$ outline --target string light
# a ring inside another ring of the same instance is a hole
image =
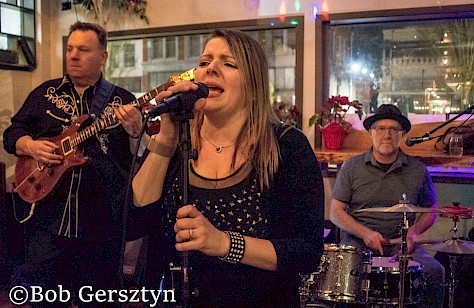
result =
[[[312,15],[314,20],[316,21],[318,16],[318,10],[315,3],[314,5],[313,3],[312,8]]]
[[[282,23],[285,19],[286,11],[286,2],[284,1],[282,1],[279,8],[279,18]]]
[[[295,8],[296,12],[299,12],[301,7],[300,1],[298,0],[296,0],[294,4],[295,4]]]

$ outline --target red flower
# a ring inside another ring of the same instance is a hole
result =
[[[337,96],[341,99],[339,101],[341,105],[348,105],[350,104],[348,98],[349,97],[343,96],[344,97]]]
[[[344,118],[347,112],[352,106],[356,111],[360,119],[363,113],[362,108],[363,106],[356,100],[350,102],[347,96],[339,96],[331,96],[323,105],[320,109],[320,112],[312,116],[309,121],[309,127],[317,123],[318,125],[322,127],[334,122],[337,122],[344,125],[346,122]],[[346,123],[350,125],[350,123]]]
[[[274,103],[273,108],[275,114],[282,122],[295,126],[297,123],[300,116],[300,112],[299,111],[296,107],[297,106],[293,105],[289,108],[288,107],[284,102],[279,102],[281,103]]]

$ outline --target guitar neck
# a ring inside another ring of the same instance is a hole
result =
[[[103,130],[117,123],[116,119],[115,114],[111,114],[105,116],[82,130],[76,133],[74,137],[68,138],[68,143],[66,147],[70,149],[75,147],[94,135]],[[194,68],[179,75],[173,76],[168,79],[165,83],[161,85],[149,92],[129,103],[131,105],[138,108],[145,104],[151,100],[162,91],[166,90],[171,86],[180,81],[185,80],[194,81]]]
[[[174,83],[171,79],[164,84],[161,85],[149,92],[131,102],[130,105],[131,105],[138,108],[142,106],[153,99],[155,97],[161,92],[164,91],[171,86],[175,84]]]
[[[78,132],[70,140],[71,147],[77,146],[91,137],[111,126],[117,123],[116,117],[114,113],[105,116],[102,118],[95,121],[89,126]],[[129,103],[131,105],[138,108],[142,106],[153,99],[160,92],[165,90],[175,83],[171,78],[167,82],[161,85],[149,92]]]

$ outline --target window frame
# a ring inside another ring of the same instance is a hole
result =
[[[321,63],[321,66],[316,65],[315,93],[315,108],[316,112],[320,111],[323,103],[330,94],[330,50],[331,46],[330,33],[331,26],[388,22],[415,21],[424,21],[445,19],[468,18],[474,18],[474,4],[467,4],[465,5],[458,5],[438,7],[415,8],[405,9],[398,9],[378,11],[377,10],[345,13],[337,13],[319,17],[315,25],[316,39],[316,46],[315,50],[316,56],[316,63]],[[320,145],[320,140],[318,140],[318,145]]]

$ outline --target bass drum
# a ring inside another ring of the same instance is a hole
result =
[[[371,259],[371,255],[370,251],[363,251],[350,246],[335,244],[325,244],[323,253],[320,264],[316,272],[312,273],[309,282],[309,286],[310,292],[314,294],[316,298],[324,301],[350,303],[365,303],[367,299],[368,289],[368,273],[370,269]]]

